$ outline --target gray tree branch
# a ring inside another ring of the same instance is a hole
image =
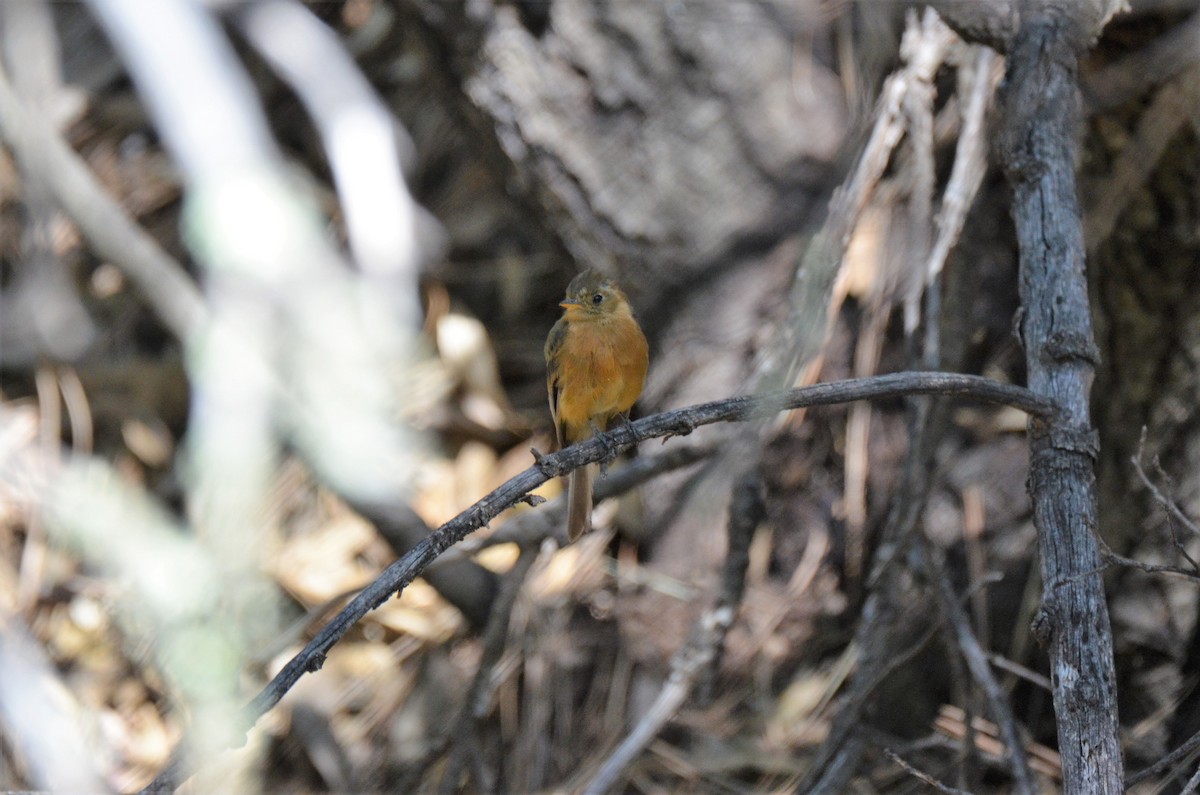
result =
[[[1031,421],[1029,485],[1040,546],[1044,593],[1034,632],[1048,647],[1065,793],[1123,793],[1123,764],[1118,726],[1111,628],[1102,580],[1096,571],[1102,560],[1092,531],[1098,523],[1094,468],[1098,442],[1089,417],[1089,393],[1097,357],[1085,276],[1083,235],[1075,179],[1075,130],[1079,120],[1076,43],[1070,24],[1050,12],[1025,19],[1009,54],[1006,84],[1001,96],[1002,122],[1000,157],[1013,189],[1013,211],[1020,253],[1020,287],[1023,315],[1020,330],[1025,345],[1029,385],[1032,390],[1063,405],[1064,413],[1050,422]]]
[[[1042,418],[1058,416],[1054,403],[1031,395],[1027,390],[976,376],[928,373],[901,373],[816,385],[773,394],[730,398],[649,416],[539,459],[537,463],[491,492],[418,544],[371,583],[319,632],[248,705],[244,714],[248,725],[274,706],[303,675],[320,669],[329,650],[366,614],[400,592],[446,550],[518,502],[541,484],[649,439],[685,435],[700,426],[720,422],[744,422],[782,410],[910,394],[942,394],[1011,405]]]

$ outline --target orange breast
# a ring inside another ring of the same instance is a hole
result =
[[[630,409],[641,394],[648,366],[648,347],[644,336],[633,317],[614,317],[595,320],[583,320],[570,323],[560,353],[558,420],[565,430],[568,443],[591,436],[591,423],[603,430],[611,418]]]

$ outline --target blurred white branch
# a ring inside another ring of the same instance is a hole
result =
[[[274,1],[238,11],[251,40],[304,98],[329,150],[360,271],[352,270],[331,241],[314,199],[290,176],[250,80],[213,12],[199,0],[90,0],[90,5],[126,65],[185,184],[181,227],[203,275],[203,302],[180,269],[120,212],[65,145],[30,122],[0,76],[1,128],[33,169],[58,169],[58,192],[71,193],[68,177],[91,188],[84,201],[68,206],[98,250],[124,266],[123,247],[135,240],[138,280],[184,346],[191,393],[185,490],[187,514],[199,545],[139,490],[122,483],[99,462],[74,458],[37,499],[61,539],[69,539],[91,563],[137,584],[138,607],[153,617],[155,650],[192,720],[191,749],[202,754],[224,744],[220,734],[232,726],[245,655],[274,632],[275,590],[259,573],[259,543],[269,490],[281,447],[290,442],[341,492],[356,498],[398,493],[408,481],[416,447],[397,423],[392,375],[413,357],[418,329],[416,211],[401,174],[397,129],[334,36],[301,7]]]
[[[0,63],[0,136],[27,169],[38,174],[55,199],[77,225],[97,255],[120,267],[145,295],[164,324],[178,337],[185,340],[195,334],[204,321],[206,312],[201,295],[180,264],[164,251],[161,246],[134,222],[104,190],[81,157],[68,146],[50,122],[23,103],[16,93],[2,63]]]
[[[103,792],[108,790],[98,772],[94,750],[95,746],[86,735],[82,708],[62,681],[53,664],[19,621],[11,616],[0,615],[0,719],[4,723],[6,740],[12,743],[34,786],[52,792]]]
[[[263,0],[249,4],[213,3],[218,7],[228,4],[246,37],[293,89],[307,109],[324,142],[343,207],[351,249],[363,272],[398,277],[409,286],[415,286],[417,261],[416,228],[417,209],[402,178],[401,161],[413,157],[413,145],[366,80],[335,34],[302,6],[292,0]],[[419,307],[413,302],[404,308],[404,324],[416,327]]]

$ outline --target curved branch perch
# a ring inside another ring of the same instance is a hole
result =
[[[854,401],[920,394],[946,395],[1013,406],[1031,415],[1039,424],[1058,416],[1055,404],[1021,387],[1003,384],[982,377],[934,372],[894,374],[815,385],[782,392],[720,400],[649,416],[551,455],[542,456],[535,465],[506,482],[434,532],[388,568],[341,611],[264,688],[245,708],[244,716],[248,726],[276,704],[304,674],[321,669],[328,651],[365,615],[404,589],[446,550],[518,502],[533,489],[580,466],[602,460],[614,450],[625,450],[646,439],[685,435],[700,426],[722,422],[742,422],[786,410]]]

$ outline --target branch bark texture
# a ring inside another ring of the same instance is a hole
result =
[[[941,394],[1015,406],[1028,413],[1047,419],[1057,416],[1056,406],[1020,387],[1002,384],[977,376],[930,372],[902,373],[822,384],[758,396],[737,397],[683,408],[646,417],[550,455],[541,456],[538,463],[501,485],[416,545],[363,590],[304,647],[245,708],[246,728],[275,705],[305,673],[319,671],[329,650],[367,613],[402,591],[446,550],[521,500],[540,484],[652,438],[685,435],[700,426],[720,422],[743,422],[783,410],[910,394]]]
[[[1084,247],[1075,180],[1075,130],[1079,117],[1076,54],[1068,24],[1050,14],[1024,19],[1009,54],[1007,81],[1001,96],[1003,126],[999,143],[1001,159],[1013,189],[1013,213],[1020,251],[1020,287],[1023,315],[1020,329],[1026,350],[1029,389],[1058,403],[1063,412],[1051,421],[1031,420],[1029,485],[1040,546],[1044,594],[1034,633],[1048,645],[1065,793],[1118,793],[1123,791],[1111,627],[1101,577],[1096,572],[1101,562],[1096,540],[1097,510],[1094,470],[1098,442],[1089,417],[1089,395],[1097,357],[1084,270]]]

